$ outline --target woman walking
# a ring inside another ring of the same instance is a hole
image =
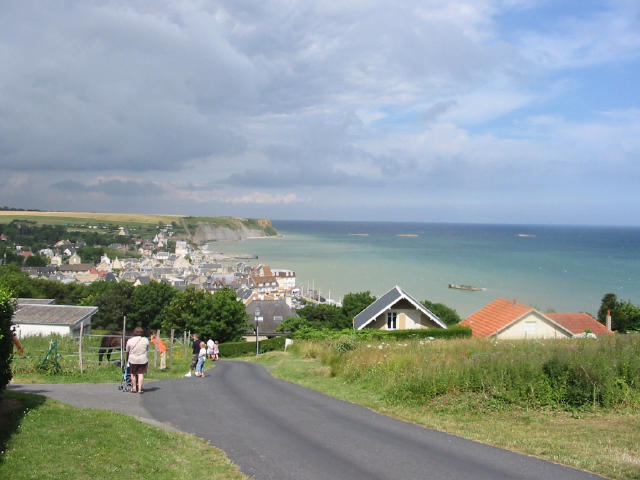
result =
[[[142,387],[144,374],[147,374],[148,364],[148,358],[147,354],[149,349],[149,340],[143,336],[144,332],[141,327],[136,327],[133,331],[133,337],[128,340],[126,344],[127,360],[131,367],[132,393],[143,393]]]

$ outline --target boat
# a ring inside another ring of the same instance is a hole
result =
[[[350,233],[347,235],[352,236],[367,237],[371,234],[365,233]]]
[[[448,288],[469,291],[485,291],[486,289],[487,288],[481,287],[479,287],[468,285],[448,284]]]
[[[516,236],[523,238],[533,238],[537,236],[535,234],[521,233],[520,233]]]

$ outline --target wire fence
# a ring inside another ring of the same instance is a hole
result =
[[[122,365],[126,359],[126,341],[131,338],[131,334],[105,334],[85,333],[81,327],[79,336],[62,336],[54,335],[46,337],[26,337],[22,339],[24,350],[23,355],[14,355],[12,361],[15,369],[22,373],[28,373],[41,367],[49,361],[55,362],[57,368],[61,363],[66,371],[75,370],[82,372],[87,365],[115,364]],[[189,346],[190,332],[179,332],[178,336],[174,330],[162,337],[160,330],[156,330],[154,334],[156,339],[150,343],[148,354],[150,367],[158,368],[158,362],[162,367],[166,364],[171,365],[175,359],[187,358],[187,350]],[[164,344],[165,350],[162,354],[158,347]]]

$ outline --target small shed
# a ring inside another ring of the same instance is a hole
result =
[[[28,304],[18,303],[11,322],[16,328],[16,333],[19,338],[34,335],[41,335],[45,336],[50,334],[69,335],[78,336],[81,324],[85,333],[90,333],[92,316],[98,311],[98,307],[90,306],[78,306],[43,304]]]

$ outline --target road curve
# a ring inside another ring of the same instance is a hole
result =
[[[599,479],[603,477],[471,441],[380,415],[360,406],[332,398],[315,391],[272,377],[263,366],[244,362],[220,361],[203,379],[197,377],[148,382],[146,395],[120,394],[112,384],[113,393],[103,394],[97,408],[107,408],[111,397],[117,404],[113,409],[126,412],[128,402],[136,415],[172,424],[179,429],[206,439],[219,448],[246,474],[260,480],[329,480],[422,479],[437,480],[452,479],[496,480],[505,479],[558,480]],[[76,388],[72,386],[37,386],[38,392],[65,401],[64,389]],[[72,404],[84,406],[74,390]],[[30,391],[29,385],[10,387],[22,391]]]

